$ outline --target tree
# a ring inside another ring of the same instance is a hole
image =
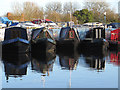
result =
[[[119,21],[118,18],[119,20],[119,15],[113,11],[114,9],[113,10],[109,9],[108,9],[106,13],[106,18],[107,16],[106,20],[108,23],[113,22],[118,22]]]
[[[43,9],[41,8],[36,4],[32,2],[25,2],[23,5],[23,11],[25,18],[26,19],[30,21],[36,18],[43,18]]]
[[[61,13],[62,9],[62,5],[61,2],[51,2],[47,3],[45,7],[47,8],[44,10],[49,11],[53,11],[59,13]]]
[[[20,16],[23,15],[24,15],[24,20],[26,20],[30,21],[34,19],[43,18],[43,9],[36,4],[37,3],[29,2],[25,2],[22,4],[18,3],[14,3],[12,8],[13,12],[12,14],[14,15],[11,15],[15,17],[11,18],[15,20],[20,20]]]
[[[77,6],[81,6],[77,4],[79,3],[75,2],[67,2],[63,4],[63,12],[64,16],[63,14],[64,18],[65,21],[70,21],[70,12],[72,15],[75,11],[76,10],[80,7]],[[71,18],[73,22],[75,18],[71,15]]]
[[[93,13],[93,18],[94,20],[92,21],[97,21],[102,22],[104,17],[104,12],[106,12],[109,8],[109,7],[108,3],[104,2],[85,2],[84,4],[84,8],[89,10],[90,11],[94,12]]]
[[[61,21],[61,16],[62,8],[62,4],[59,2],[50,2],[46,4],[45,9],[45,13],[44,14],[48,17],[45,17],[55,22],[60,21]]]
[[[22,4],[18,3],[19,2],[15,2],[13,3],[12,4],[12,8],[13,12],[12,13],[17,16],[22,14],[23,11]]]
[[[92,22],[92,17],[93,15],[91,11],[88,11],[88,9],[83,9],[79,11],[78,10],[74,12],[73,16],[75,16],[77,18],[78,22],[82,24],[83,23]]]

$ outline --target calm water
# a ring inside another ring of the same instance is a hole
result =
[[[120,61],[118,63],[118,61],[120,58],[120,52],[116,51],[106,51],[102,52],[76,52],[68,54],[64,53],[52,54],[47,53],[46,55],[38,55],[37,57],[33,55],[24,54],[16,56],[17,55],[3,55],[2,60],[0,63],[1,65],[0,70],[2,70],[2,88],[118,88],[118,67],[120,63]]]

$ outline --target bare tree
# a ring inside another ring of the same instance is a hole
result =
[[[36,4],[32,2],[25,2],[23,5],[23,12],[25,16],[25,17],[27,20],[31,20],[35,18],[43,18],[43,9],[41,8]]]
[[[88,11],[92,11],[94,16],[92,17],[94,18],[93,21],[102,21],[103,20],[104,12],[106,12],[109,8],[109,6],[107,2],[85,2],[84,4],[84,8],[90,10]]]
[[[74,18],[72,14],[76,11],[74,10],[76,10],[80,8],[80,5],[76,2],[67,2],[65,3],[64,3],[63,7],[63,11],[64,17],[63,17],[65,21],[69,21],[71,20],[69,19],[74,20]]]
[[[34,19],[43,18],[43,8],[39,7],[36,3],[30,2],[25,2],[21,4],[17,2],[15,3],[13,3],[12,6],[13,13],[12,13],[14,17],[11,18],[14,19],[19,20],[22,16],[23,14],[24,16],[24,20],[32,21],[30,20]]]
[[[13,3],[12,4],[12,8],[13,12],[11,12],[15,15],[21,15],[23,11],[22,4],[18,3],[20,2],[15,2]]]
[[[45,7],[46,7],[46,11],[54,11],[58,13],[61,13],[62,9],[62,5],[61,2],[50,2],[48,3],[47,3]]]
[[[86,9],[91,10],[95,10],[102,13],[106,11],[109,7],[108,3],[106,2],[85,2],[84,7]]]
[[[65,4],[64,2],[63,9],[63,13],[69,13],[69,12],[73,13],[76,9],[81,8],[79,7],[80,5],[79,6],[77,2],[66,2]]]

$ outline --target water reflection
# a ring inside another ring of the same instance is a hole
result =
[[[111,63],[117,66],[120,66],[120,50],[116,50],[118,51],[110,51],[109,54],[110,59],[108,59],[110,63]]]
[[[83,58],[84,56],[84,62],[87,64],[85,66],[91,69],[96,70],[98,71],[96,72],[99,72],[104,71],[105,67],[105,62],[106,64],[105,60],[105,58],[108,54],[107,53],[107,51],[103,51],[95,52],[97,51],[93,52],[95,51],[90,52],[92,51],[88,51],[88,53],[85,51],[84,53],[82,50],[81,55]]]
[[[38,72],[38,73],[42,73],[44,77],[45,75],[46,77],[46,72],[48,77],[49,75],[49,71],[53,71],[53,64],[55,61],[56,54],[53,52],[45,52],[47,53],[40,54],[36,54],[32,53],[32,61],[31,59],[32,70],[34,70]]]
[[[29,58],[30,57],[26,54],[18,54],[20,55],[16,54],[12,55],[14,54],[4,54],[3,53],[2,58],[4,65],[4,70],[6,78],[7,81],[9,78],[10,77],[19,78],[17,77],[22,77],[23,75],[27,75],[27,67],[30,61]]]
[[[77,51],[77,50],[73,52],[65,52],[63,49],[63,52],[56,52],[58,53],[52,52],[48,52],[40,54],[34,53],[29,54],[31,55],[25,54],[13,54],[15,55],[7,54],[3,54],[2,59],[3,59],[4,69],[5,75],[3,75],[3,78],[6,78],[7,82],[15,79],[8,79],[11,78],[17,78],[22,77],[25,75],[28,77],[22,78],[22,80],[25,84],[27,81],[26,81],[27,79],[29,83],[34,83],[35,86],[41,87],[38,82],[43,83],[43,87],[50,87],[54,87],[54,86],[56,82],[60,83],[61,86],[65,81],[66,78],[68,80],[66,80],[69,84],[69,88],[73,86],[74,84],[75,83],[78,88],[80,86],[76,82],[83,84],[82,81],[87,83],[88,85],[86,78],[88,78],[88,82],[96,77],[96,82],[99,82],[99,75],[104,78],[101,80],[107,81],[108,79],[108,75],[113,74],[111,70],[111,68],[114,68],[114,70],[116,69],[115,66],[119,66],[120,64],[120,51],[104,51],[102,50],[98,52],[96,50],[95,52],[93,51],[87,50],[89,51]],[[102,73],[97,74],[99,73],[92,73],[93,69],[96,72],[101,72]],[[4,86],[9,84],[10,85],[12,83],[8,83],[4,82]],[[63,77],[63,75],[67,75],[67,78]],[[17,80],[16,85],[18,81],[18,85],[21,83]],[[36,82],[32,82],[35,78]],[[27,75],[27,70],[29,73],[29,75]],[[41,77],[41,81],[40,79],[38,80],[39,77]],[[90,74],[93,77],[89,77]],[[51,83],[53,83],[53,86],[52,85]],[[108,69],[109,67],[110,69],[110,70]],[[103,73],[105,74],[103,75],[104,74],[100,74]],[[52,77],[48,77],[49,76],[50,76]],[[29,68],[28,66],[29,64]],[[69,79],[69,83],[68,81]]]
[[[57,53],[59,57],[59,62],[62,69],[63,70],[75,70],[76,69],[78,64],[78,60],[79,56],[77,51],[73,51],[75,52],[59,52]]]

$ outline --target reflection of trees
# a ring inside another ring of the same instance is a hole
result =
[[[5,74],[8,81],[9,77],[15,77],[13,78],[21,77],[22,77],[22,76],[27,74],[26,71],[27,73],[27,68],[29,61],[29,59],[27,55],[25,54],[18,54],[20,55],[16,54],[18,55],[14,54],[15,55],[11,54],[7,55],[9,54],[3,54],[2,57],[2,59],[4,63],[4,66]]]

